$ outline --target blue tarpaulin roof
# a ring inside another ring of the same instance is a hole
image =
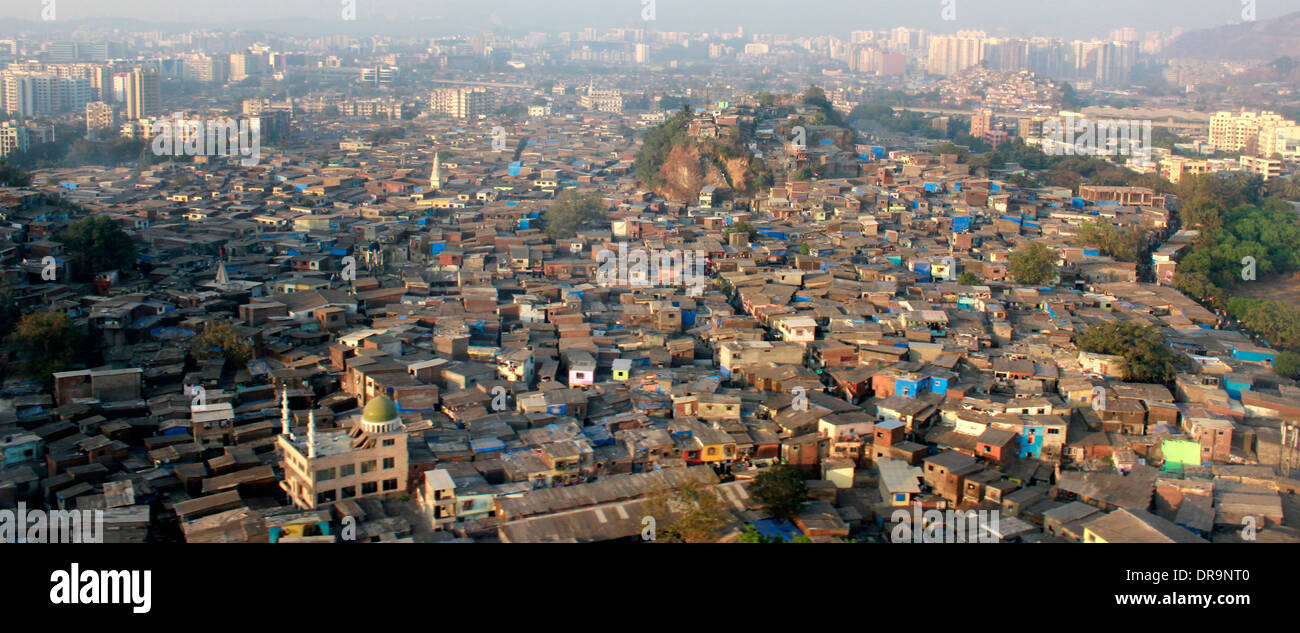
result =
[[[759,534],[767,538],[779,538],[784,541],[789,542],[804,534],[790,520],[782,519],[764,519],[751,523]]]

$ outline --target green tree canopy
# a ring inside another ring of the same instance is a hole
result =
[[[51,374],[65,370],[77,355],[82,346],[81,335],[74,328],[71,320],[65,312],[32,312],[22,317],[13,333],[9,335],[9,342],[16,346],[23,373],[30,378],[48,383],[53,380]]]
[[[807,488],[802,475],[798,470],[787,465],[778,465],[758,475],[746,490],[763,507],[768,516],[779,519],[791,519],[798,515],[801,504],[807,496]]]
[[[74,275],[81,280],[87,280],[99,273],[112,270],[126,271],[133,267],[137,259],[137,248],[135,242],[122,228],[120,224],[111,218],[104,216],[88,216],[70,225],[60,238],[74,263]]]
[[[1146,233],[1139,227],[1131,227],[1123,229],[1117,229],[1113,224],[1103,221],[1091,221],[1085,223],[1079,228],[1078,241],[1081,245],[1099,248],[1107,254],[1122,262],[1135,262],[1142,252],[1143,244],[1146,238]]]
[[[202,331],[190,341],[190,355],[201,361],[219,355],[225,358],[226,367],[238,369],[244,367],[252,356],[252,348],[249,342],[234,329],[229,321],[213,321],[204,325]]]
[[[1231,297],[1224,302],[1228,313],[1240,321],[1245,328],[1262,336],[1266,342],[1282,349],[1300,351],[1300,322],[1296,318],[1295,310],[1278,301]]]
[[[1283,351],[1273,360],[1273,368],[1277,374],[1293,379],[1300,379],[1300,354],[1289,351]]]
[[[3,160],[0,160],[0,186],[21,187],[29,186],[31,180],[29,174]]]
[[[566,190],[557,196],[550,208],[543,215],[545,226],[545,233],[553,239],[572,238],[583,225],[600,221],[604,218],[609,205],[597,194],[578,195],[574,190]]]
[[[734,223],[724,231],[724,234],[738,233],[743,232],[748,234],[751,241],[757,238],[759,234],[756,228],[750,223],[743,221],[739,221]]]
[[[1009,259],[1008,272],[1017,283],[1033,285],[1044,285],[1054,282],[1057,276],[1056,272],[1059,255],[1055,250],[1040,242],[1031,242],[1016,250]]]
[[[1125,381],[1161,383],[1173,380],[1183,360],[1164,340],[1158,328],[1143,323],[1131,322],[1107,322],[1094,324],[1076,336],[1076,345],[1085,352],[1122,356],[1125,360],[1123,364]]]

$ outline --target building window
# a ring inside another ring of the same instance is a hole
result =
[[[342,488],[341,487],[341,492],[342,498],[346,499],[351,498],[356,496],[356,486],[347,486]]]
[[[336,496],[337,490],[332,490],[323,491],[317,494],[317,504],[330,503],[336,501]]]
[[[355,464],[347,464],[339,467],[339,477],[347,477],[355,475]]]
[[[397,489],[397,479],[396,478],[383,481],[383,491],[392,491]]]
[[[383,463],[382,465],[385,470],[395,468],[395,458],[390,457],[383,459]]]
[[[382,446],[388,447],[390,446],[394,446],[395,444],[395,439],[386,439],[382,441]]]
[[[367,482],[362,484],[361,489],[361,494],[366,495],[375,494],[377,491],[377,483],[373,482]]]
[[[377,460],[367,460],[361,464],[361,473],[366,474],[372,472],[376,469]]]
[[[316,471],[316,481],[320,482],[334,479],[335,475],[335,468],[329,468]]]

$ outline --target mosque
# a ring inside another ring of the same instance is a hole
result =
[[[282,391],[281,406],[281,433],[278,437],[284,480],[281,485],[294,505],[307,509],[322,507],[338,501],[363,497],[401,494],[406,490],[408,474],[407,435],[396,406],[390,398],[381,395],[368,402],[359,419],[350,427],[317,432],[314,413],[310,413],[305,437],[295,434],[292,429],[286,391]]]

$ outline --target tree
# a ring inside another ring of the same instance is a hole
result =
[[[744,232],[748,234],[751,241],[757,238],[759,234],[756,228],[747,222],[743,221],[737,221],[723,232],[728,235],[734,233]]]
[[[792,519],[798,514],[802,501],[807,497],[807,488],[800,471],[787,465],[778,465],[758,475],[746,491],[760,504],[771,518],[784,519]]]
[[[972,286],[979,285],[983,283],[982,279],[970,272],[967,271],[960,274],[957,280],[957,284],[964,286]]]
[[[728,515],[723,501],[713,487],[698,481],[691,480],[671,488],[662,487],[654,491],[648,499],[646,510],[664,528],[656,530],[655,541],[695,543],[714,541],[718,532],[728,523]]]
[[[1245,328],[1262,336],[1270,344],[1282,349],[1300,351],[1300,322],[1296,322],[1294,310],[1278,301],[1249,299],[1238,297],[1231,297],[1224,302],[1227,312],[1240,321]]]
[[[81,348],[80,336],[67,314],[60,312],[34,312],[23,316],[14,332],[9,337],[9,342],[17,347],[18,356],[22,363],[23,373],[33,379],[48,382],[52,380],[51,374],[66,369]]]
[[[206,324],[201,332],[191,341],[190,350],[190,355],[199,360],[205,360],[217,354],[225,357],[225,366],[238,369],[245,366],[252,355],[252,347],[233,327],[228,321],[214,321]]]
[[[1098,322],[1090,326],[1082,333],[1076,336],[1076,345],[1084,352],[1122,356],[1124,360],[1123,367],[1125,381],[1166,383],[1173,380],[1183,360],[1165,341],[1158,328],[1139,322]]]
[[[1141,229],[1132,227],[1120,230],[1108,222],[1092,221],[1083,224],[1080,228],[1078,234],[1078,240],[1081,245],[1096,247],[1120,261],[1127,262],[1135,262],[1142,251],[1142,247],[1145,236]]]
[[[1293,379],[1300,379],[1300,353],[1288,351],[1282,351],[1273,359],[1272,366],[1275,372],[1282,376]]]
[[[1051,283],[1056,279],[1056,268],[1059,256],[1055,250],[1040,242],[1031,242],[1025,246],[1015,251],[1010,257],[1008,271],[1012,277],[1017,283],[1033,285],[1041,285]]]
[[[24,187],[30,185],[30,175],[3,160],[0,160],[0,186],[19,187]]]
[[[1068,110],[1077,110],[1082,109],[1087,104],[1080,98],[1072,85],[1068,82],[1063,84],[1062,89],[1062,108]]]
[[[814,84],[810,84],[803,96],[803,103],[818,106],[829,105],[830,103],[824,90]]]
[[[60,238],[74,262],[74,274],[78,279],[87,280],[99,273],[112,270],[123,270],[131,268],[137,260],[137,250],[134,240],[124,231],[119,223],[107,216],[89,216],[70,225]]]
[[[595,193],[580,196],[571,189],[560,194],[549,209],[543,215],[546,234],[553,239],[573,237],[584,224],[598,222],[604,218],[607,205],[601,197]]]
[[[775,101],[775,96],[770,92],[764,91],[758,95],[758,101],[760,106],[765,107],[770,107],[774,105]]]

